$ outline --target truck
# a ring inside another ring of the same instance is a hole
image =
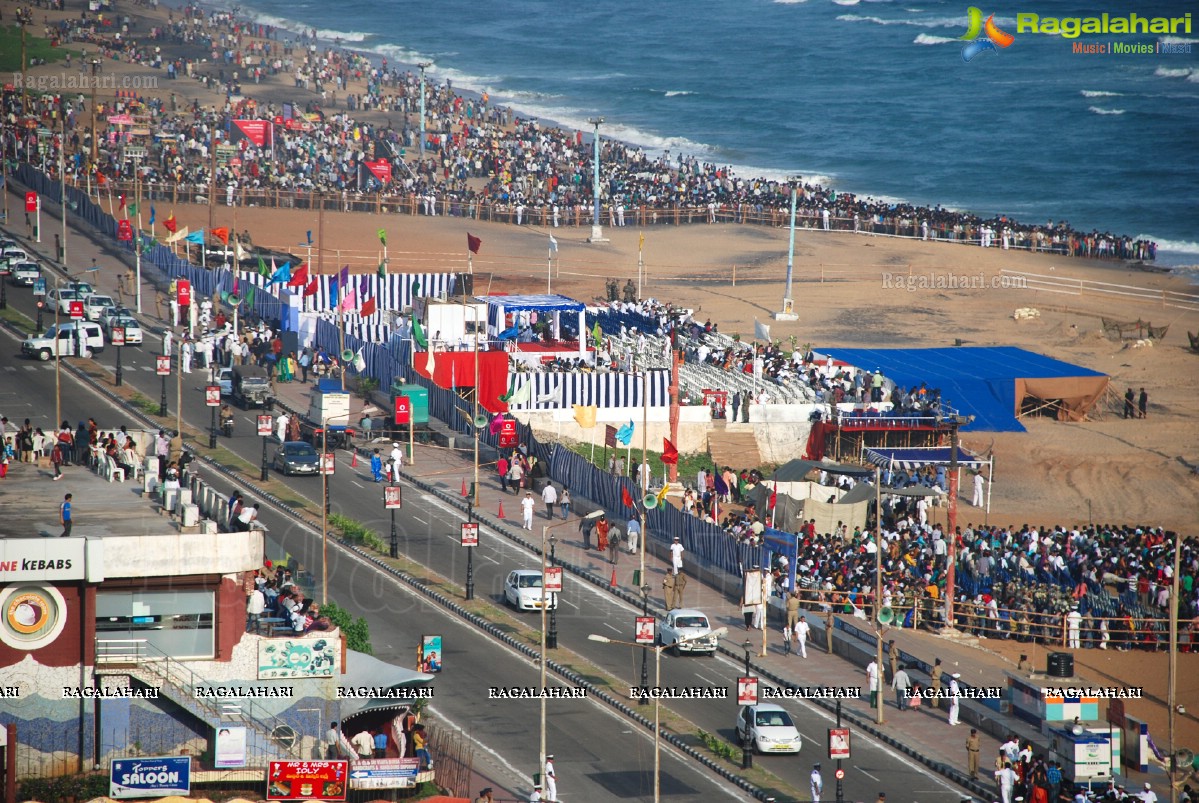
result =
[[[268,408],[273,405],[273,393],[271,388],[269,376],[265,368],[254,365],[240,365],[233,368],[231,395],[233,402],[243,408],[259,407]]]
[[[351,424],[350,394],[343,389],[339,379],[323,379],[318,382],[316,389],[310,395],[310,406],[305,420],[301,422],[302,437],[320,448],[323,439],[327,448],[347,448],[351,446],[355,431]],[[326,425],[328,429],[327,433],[323,431]]]

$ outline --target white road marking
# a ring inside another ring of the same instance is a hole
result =
[[[352,484],[353,484],[360,488],[365,488],[366,487],[356,480],[351,480]]]
[[[418,521],[427,525],[429,524],[429,522],[419,517],[414,515],[413,518],[417,521]]]
[[[560,597],[560,603],[568,606],[576,610],[580,609],[578,605],[567,600],[563,597]]]
[[[621,633],[625,632],[617,628],[606,622],[603,622],[604,626],[610,629],[619,634],[623,634]]]
[[[719,686],[723,685],[721,682],[712,680],[706,676],[696,672],[696,676],[709,683],[715,686]]]
[[[867,776],[873,780],[881,783],[881,780],[879,778],[867,771],[859,768],[859,772]],[[940,791],[938,790],[931,790],[934,791]],[[929,790],[923,790],[926,791],[931,791]]]
[[[491,562],[496,565],[500,565],[500,561],[497,560],[489,556],[485,555],[480,555],[481,559]]]

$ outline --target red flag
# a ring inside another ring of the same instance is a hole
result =
[[[316,295],[318,291],[318,283],[316,279],[312,279],[304,289],[303,296],[306,297]]]
[[[213,228],[211,231],[212,236],[219,240],[223,245],[228,245],[229,237],[229,230],[225,227],[221,227],[217,228]]]
[[[124,193],[119,194],[119,209],[124,209],[126,205],[126,198]]]
[[[177,232],[177,222],[173,212],[163,221],[164,228],[173,234]]]
[[[664,438],[664,446],[661,461],[665,464],[677,464],[679,456],[677,449],[668,439]]]
[[[290,287],[305,287],[308,283],[308,268],[307,264],[303,264],[295,271],[291,273],[291,278],[286,286]]]
[[[777,504],[777,489],[771,493],[768,505],[768,509],[774,509]]]
[[[481,238],[479,238],[467,233],[467,238],[468,248],[471,253],[477,254],[479,251],[482,243]]]
[[[622,503],[626,506],[631,508],[635,507],[634,502],[629,493],[627,487],[622,486],[621,491],[622,499]]]
[[[367,317],[374,314],[377,310],[376,300],[372,297],[363,302],[359,310],[359,315],[363,317]]]

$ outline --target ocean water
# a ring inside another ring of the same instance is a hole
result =
[[[1159,263],[1182,266],[1199,264],[1199,12],[1188,35],[1083,35],[1078,42],[1166,42],[1190,47],[1191,53],[1135,55],[1073,53],[1071,39],[1019,33],[1010,47],[963,61],[959,38],[967,29],[966,3],[931,0],[692,0],[668,2],[617,0],[586,4],[528,0],[518,4],[454,0],[418,3],[377,0],[254,0],[241,8],[264,22],[317,29],[319,35],[388,58],[389,64],[431,61],[428,73],[461,89],[488,90],[496,101],[568,127],[588,128],[587,117],[605,117],[600,133],[643,145],[649,151],[693,154],[751,177],[796,175],[862,195],[1010,216],[1022,221],[1066,220],[1078,228],[1147,237],[1159,242]],[[1137,13],[1147,17],[1182,14],[1187,4],[1157,0],[1111,8],[1043,0],[1025,6],[982,9],[1014,35],[1017,10],[1058,17]]]

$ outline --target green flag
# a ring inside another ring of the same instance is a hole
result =
[[[252,307],[254,303],[256,288],[253,284],[249,288],[246,298],[246,302],[247,307]]]
[[[597,349],[602,345],[602,331],[598,321],[597,320],[591,332],[592,338]]]
[[[264,276],[268,276],[269,272],[266,264],[262,256],[257,257],[258,271],[260,275]]]
[[[138,211],[138,207],[136,203],[128,204],[128,216],[133,217],[137,215]]]
[[[378,276],[382,279],[387,279],[387,267],[386,260],[379,262],[378,271]]]
[[[414,318],[412,329],[413,338],[416,343],[423,348],[427,348],[428,344],[427,339],[419,321]]]
[[[387,246],[387,237],[385,229],[379,228],[377,232],[380,242],[383,246]]]

